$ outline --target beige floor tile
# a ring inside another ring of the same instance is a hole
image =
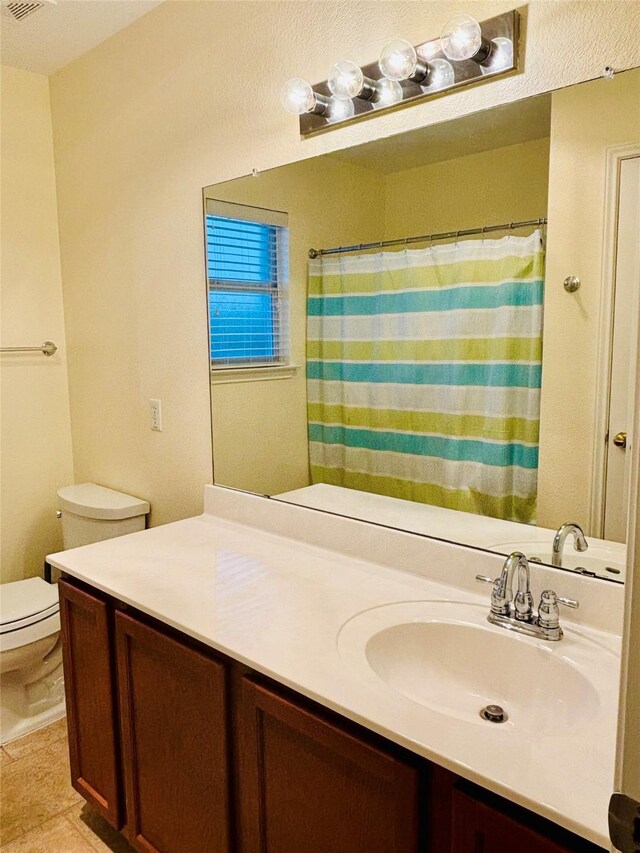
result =
[[[5,751],[4,747],[0,747],[0,767],[4,766],[11,763],[12,759],[10,755]]]
[[[5,744],[3,747],[11,758],[18,759],[38,750],[49,746],[66,737],[67,732],[66,725],[66,717],[55,722],[18,739]]]
[[[62,815],[48,820],[44,823],[24,834],[7,844],[3,844],[0,850],[4,853],[94,853],[94,849],[69,822]]]
[[[81,801],[81,797],[71,788],[66,739],[60,739],[51,745],[31,753],[0,768],[2,796],[2,807],[0,811],[0,843],[4,844],[29,831]]]
[[[121,833],[112,828],[102,817],[87,804],[74,806],[63,814],[84,839],[92,845],[92,849],[104,853],[134,853],[132,849]]]

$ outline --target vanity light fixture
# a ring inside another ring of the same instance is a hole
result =
[[[429,64],[429,75],[426,81],[422,85],[423,92],[434,92],[452,87],[455,82],[455,73],[453,67],[449,61],[441,58],[435,58]]]
[[[332,69],[327,82],[328,87],[333,94],[333,100],[338,100],[343,106],[335,105],[330,121],[336,121],[353,116],[355,111],[353,99],[357,98],[366,101],[370,101],[374,109],[382,108],[401,101],[403,97],[402,88],[398,82],[385,78],[375,80],[364,76],[362,69],[351,61],[344,60],[335,64]]]
[[[428,64],[418,56],[416,48],[404,39],[396,39],[386,45],[381,52],[378,63],[381,72],[387,80],[396,81],[412,80],[412,82],[421,83],[425,81],[429,74]]]
[[[440,43],[444,54],[448,59],[456,61],[471,60],[479,64],[487,60],[491,53],[492,47],[491,42],[483,36],[480,24],[471,16],[464,14],[457,14],[445,24],[440,37]]]
[[[360,98],[364,100],[372,100],[376,91],[376,81],[364,76],[362,69],[355,63],[349,60],[342,60],[334,64],[330,72],[327,83],[330,91],[337,98],[341,100],[347,100],[355,98]]]
[[[310,84],[302,78],[296,77],[288,80],[281,89],[281,103],[287,111],[294,115],[301,115],[307,113],[319,115],[326,115],[329,104],[329,99],[315,92]]]
[[[302,78],[290,78],[281,89],[281,103],[287,111],[294,115],[312,114],[324,117],[328,124],[346,120],[354,115],[354,105],[352,99],[340,99],[335,96],[327,97],[314,91],[310,84]]]
[[[499,37],[491,40],[491,51],[487,59],[480,65],[480,69],[483,75],[489,74],[513,66],[513,52],[514,48],[511,40],[503,37]]]
[[[332,96],[328,101],[328,106],[326,116],[327,122],[332,124],[338,122],[346,120],[354,116],[355,112],[355,108],[353,100],[349,99],[348,100],[342,99]]]
[[[409,81],[420,85],[423,91],[434,91],[452,86],[455,79],[455,72],[450,62],[441,58],[433,58],[428,62],[417,54],[417,50],[408,41],[398,39],[389,43],[383,48],[378,62],[380,70],[385,77],[377,84],[380,85],[386,81]]]
[[[303,138],[348,121],[361,119],[397,106],[418,102],[453,89],[513,71],[517,68],[517,54],[519,30],[519,15],[515,9],[479,23],[467,14],[456,15],[447,22],[440,36],[415,46],[403,39],[395,39],[385,45],[377,61],[361,67],[351,60],[342,59],[333,65],[326,81],[312,86],[300,77],[287,81],[281,91],[281,100],[286,110],[300,117],[300,130]]]
[[[380,109],[402,101],[403,97],[403,91],[400,82],[393,80],[382,78],[376,85],[376,92],[372,102],[373,109]]]

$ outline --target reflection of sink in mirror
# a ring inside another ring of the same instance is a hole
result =
[[[477,515],[325,484],[314,485],[277,496],[280,500],[445,540],[463,543],[506,555],[517,550],[523,551],[529,558],[552,565],[551,547],[556,531]],[[579,553],[574,551],[571,537],[565,542],[563,550],[563,568],[572,569],[580,566],[600,577],[623,583],[625,572],[626,548],[623,544],[588,537],[589,550]]]
[[[489,624],[486,619],[487,607],[463,602],[422,601],[388,605],[358,614],[343,626],[338,638],[339,653],[366,678],[367,671],[372,672],[392,691],[431,710],[467,724],[542,735],[559,735],[566,729],[573,730],[594,719],[607,701],[600,689],[600,677],[615,661],[615,655],[571,628],[565,631],[565,638],[557,643],[512,634]],[[509,718],[501,724],[490,723],[479,715],[486,705],[499,705]]]
[[[562,567],[576,571],[584,570],[584,574],[591,573],[598,577],[624,581],[626,556],[626,547],[618,543],[595,544],[589,540],[588,551],[581,552],[575,551],[569,540],[565,545],[562,558]],[[515,550],[524,552],[530,561],[537,561],[549,564],[552,562],[551,542],[536,541],[516,541],[491,544],[489,548],[499,553],[510,553]]]

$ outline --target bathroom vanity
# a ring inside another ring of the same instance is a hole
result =
[[[488,591],[474,582],[475,573],[500,573],[500,557],[208,486],[202,516],[49,557],[64,574],[60,590],[73,787],[139,850],[307,853],[409,851],[511,853],[596,850],[607,845],[606,812],[612,785],[617,707],[620,586],[534,566],[531,583],[536,597],[552,578],[558,593],[581,599],[581,608],[564,619],[565,639],[555,644],[515,635],[487,623]],[[498,726],[478,714],[488,698],[503,703],[510,719]],[[486,688],[468,683],[467,659]],[[423,667],[423,679],[403,680],[416,665]],[[457,689],[433,662],[459,679]],[[411,632],[395,644],[396,629]],[[513,673],[524,666],[525,675],[514,683]]]

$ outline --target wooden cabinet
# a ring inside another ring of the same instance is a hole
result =
[[[518,807],[514,807],[502,801],[502,808],[494,802],[500,798],[474,794],[459,788],[454,788],[452,800],[452,836],[451,853],[528,853],[596,853],[602,849],[559,828],[549,830],[550,824]]]
[[[228,772],[225,668],[222,663],[122,613],[116,613],[116,635],[123,765],[126,794],[128,837],[137,848],[145,851],[222,852],[230,850]]]
[[[119,782],[119,757],[115,692],[115,678],[110,611],[106,602],[61,580],[58,584],[63,643],[63,657],[72,785],[110,824],[119,829],[122,824],[121,792]]]
[[[249,679],[243,679],[239,712],[237,716],[239,754],[239,846],[241,853],[387,853],[416,853],[419,849],[419,773],[416,768],[369,744],[300,705]]]
[[[263,678],[158,623],[76,583],[63,580],[59,584],[72,778],[74,787],[113,825],[123,831],[136,849],[150,853],[452,853],[595,853],[601,849],[533,814],[483,790]]]

